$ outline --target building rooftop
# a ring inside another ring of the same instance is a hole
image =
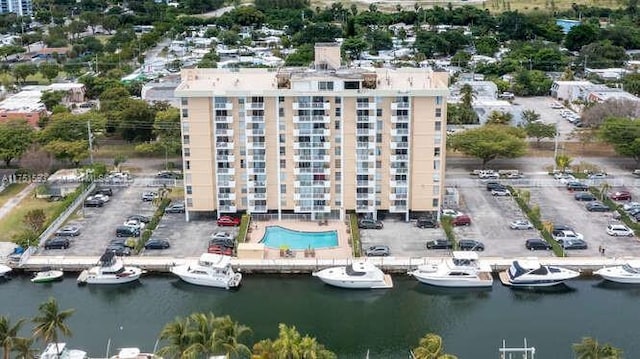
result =
[[[22,91],[6,99],[0,103],[0,111],[13,111],[30,112],[41,111],[46,109],[44,105],[40,102],[42,93],[40,90],[29,90],[25,91]]]

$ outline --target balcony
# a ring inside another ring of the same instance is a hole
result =
[[[250,162],[265,162],[265,156],[263,155],[251,155],[247,154],[247,161]]]
[[[328,201],[332,198],[331,197],[330,193],[315,193],[317,194],[311,193],[294,193],[294,200],[298,201],[301,200],[323,200]]]
[[[294,129],[293,134],[294,132],[294,136],[323,136],[327,137],[330,136],[331,131],[328,129]]]
[[[217,123],[233,123],[233,117],[231,116],[216,116],[214,120]]]
[[[235,175],[235,168],[217,168],[217,174],[234,175]]]
[[[217,181],[217,186],[223,188],[234,188],[234,190],[236,186],[236,182],[235,181],[231,181],[224,180],[220,181]]]
[[[251,213],[266,213],[268,210],[267,206],[263,205],[253,205],[255,206],[250,205],[248,206]]]
[[[357,193],[356,195],[356,199],[359,200],[375,200],[375,193]]]
[[[375,181],[371,180],[360,180],[356,182],[358,188],[359,187],[374,187],[375,185]]]
[[[293,102],[292,106],[294,110],[305,109],[322,109],[329,110],[331,107],[329,102]]]
[[[389,196],[389,200],[393,201],[396,200],[406,200],[408,197],[407,193],[391,193]]]
[[[406,149],[410,146],[408,146],[408,142],[391,142],[390,145],[391,149]]]
[[[247,181],[247,187],[252,188],[254,188],[261,187],[259,188],[266,187],[266,182],[262,181],[253,181],[249,180],[251,181]]]
[[[405,162],[409,160],[409,155],[391,155],[390,158],[390,160],[392,163],[397,162]]]
[[[403,128],[397,128],[391,130],[391,135],[394,136],[405,136],[409,135],[409,129]]]
[[[408,123],[409,121],[409,116],[391,116],[391,122],[394,123]]]
[[[235,156],[233,155],[219,155],[216,157],[216,161],[221,162],[227,162],[231,163],[235,162]]]
[[[371,167],[369,168],[356,168],[356,174],[359,175],[374,175],[376,170],[375,168]]]
[[[295,175],[306,174],[322,174],[328,176],[331,174],[331,169],[329,168],[309,167],[307,168],[294,168],[294,173]]]
[[[358,162],[375,162],[376,158],[376,156],[374,155],[358,155],[357,154],[356,159]]]
[[[376,108],[376,103],[374,102],[357,102],[356,104],[356,108],[359,109],[366,109],[375,110]]]
[[[294,212],[299,213],[306,213],[310,212],[323,213],[328,213],[332,210],[330,206],[295,206],[294,208]]]
[[[216,103],[214,104],[214,108],[217,110],[232,110],[233,108],[232,103],[228,102],[224,102],[226,103]]]
[[[375,149],[375,142],[357,142],[357,148],[360,149]]]
[[[218,192],[217,197],[219,200],[235,200],[236,198],[236,194],[234,193],[219,193]]]
[[[308,181],[295,181],[294,184],[295,188],[310,187],[326,188],[330,188],[331,186],[331,180],[317,181],[310,180]]]
[[[329,142],[298,142],[294,143],[294,150],[305,149],[326,149],[326,150],[330,149],[331,145]]]
[[[237,211],[237,207],[235,206],[222,205],[218,207],[219,212],[222,213],[236,213]]]
[[[222,136],[233,137],[234,133],[233,129],[216,129],[215,131],[215,135],[218,136]]]
[[[391,180],[390,183],[390,187],[399,188],[397,187],[402,187],[406,188],[408,184],[409,183],[405,180]]]
[[[264,116],[245,116],[245,121],[248,123],[264,123]]]
[[[248,193],[248,200],[264,200],[267,198],[267,194],[265,193]]]
[[[265,129],[247,129],[246,131],[246,135],[249,136],[264,136],[265,134]]]
[[[356,205],[356,212],[359,213],[371,213],[375,211],[375,206],[362,205],[358,205],[357,207]]]
[[[247,148],[248,150],[257,149],[266,149],[266,143],[264,142],[247,142]]]
[[[391,175],[402,174],[407,174],[408,172],[408,168],[404,167],[399,167],[395,168],[393,167],[391,168],[390,169],[390,173]]]
[[[216,148],[223,149],[233,149],[234,147],[234,142],[217,142],[216,144]]]
[[[331,116],[324,116],[318,115],[316,116],[293,116],[293,122],[296,123],[330,123],[331,118],[329,117]]]
[[[246,108],[251,109],[264,109],[264,102],[251,102],[246,104]]]
[[[377,120],[376,116],[357,116],[357,123],[375,123]]]
[[[407,212],[407,206],[405,205],[401,205],[403,206],[390,206],[389,208],[389,212],[392,213],[403,213]]]
[[[376,134],[376,130],[373,128],[357,128],[356,130],[356,134],[359,136],[375,136]]]
[[[250,175],[255,175],[264,174],[266,173],[266,169],[264,168],[247,168],[247,173]]]
[[[410,107],[410,103],[408,102],[395,102],[391,103],[391,110],[405,109],[409,109]]]
[[[294,157],[294,161],[297,162],[329,162],[330,160],[330,155],[295,155]]]

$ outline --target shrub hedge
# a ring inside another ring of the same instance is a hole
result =
[[[349,225],[352,251],[354,257],[359,257],[362,255],[362,251],[360,239],[360,234],[358,224],[358,219],[357,215],[353,214],[349,214],[350,221]]]

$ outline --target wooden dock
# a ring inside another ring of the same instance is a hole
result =
[[[498,273],[498,276],[502,284],[506,286],[511,286],[512,284],[509,279],[508,274],[506,271],[502,271]]]

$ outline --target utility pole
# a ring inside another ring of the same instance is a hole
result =
[[[90,163],[92,164],[94,163],[93,158],[93,146],[92,144],[93,140],[93,136],[91,131],[90,120],[87,123],[88,139],[89,147],[90,159]]]
[[[97,75],[99,73],[98,68],[98,54],[96,54],[95,67],[96,70],[95,71]]]
[[[587,66],[588,55],[585,55],[583,66],[583,78],[586,78],[587,72],[586,74]]]

